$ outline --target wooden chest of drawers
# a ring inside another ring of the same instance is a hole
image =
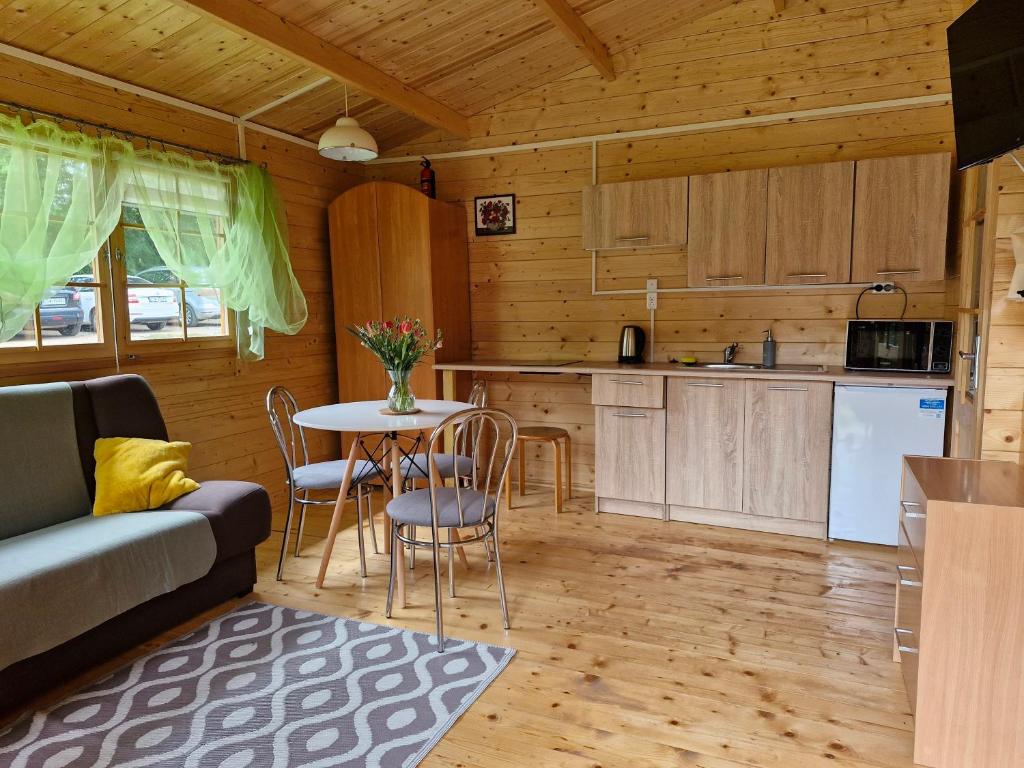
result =
[[[1015,464],[915,457],[904,459],[894,645],[894,659],[900,661],[915,722],[915,763],[930,768],[1010,768],[1024,765],[1024,469]]]

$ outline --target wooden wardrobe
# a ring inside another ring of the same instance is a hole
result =
[[[467,213],[462,206],[431,200],[416,189],[393,183],[371,182],[350,189],[333,201],[329,208],[329,218],[339,393],[340,402],[385,399],[390,383],[381,363],[345,327],[405,315],[420,319],[432,334],[439,327],[444,333],[444,346],[417,366],[411,379],[413,392],[418,399],[444,399],[440,374],[432,370],[432,363],[471,358],[467,229]],[[455,392],[458,399],[469,392]],[[469,386],[461,381],[458,389]]]

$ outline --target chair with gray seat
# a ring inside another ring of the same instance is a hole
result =
[[[438,474],[442,480],[454,479],[457,475],[466,476],[472,474],[472,457],[465,455],[446,453],[440,453],[435,456]],[[427,459],[425,453],[418,453],[413,456],[407,456],[402,459],[402,476],[405,481],[426,481],[428,477]],[[486,382],[482,380],[476,380],[473,385],[467,402],[473,406],[479,408],[486,407],[488,403],[486,387]]]
[[[266,405],[270,423],[285,463],[289,500],[276,578],[281,581],[295,505],[299,505],[299,519],[294,555],[299,556],[304,527],[306,508],[310,506],[335,506],[336,499],[317,500],[308,498],[311,491],[339,491],[348,465],[346,460],[339,460],[310,463],[304,429],[294,423],[293,417],[299,410],[295,399],[285,386],[275,386],[267,394]],[[375,554],[378,550],[371,503],[371,482],[379,479],[379,473],[372,462],[358,459],[353,470],[350,496],[356,500],[358,521],[357,526],[361,577],[367,577],[364,538],[364,502]]]
[[[475,408],[449,417],[432,432],[425,455],[430,479],[429,487],[404,493],[386,504],[386,512],[392,522],[391,570],[386,609],[387,618],[391,616],[400,542],[415,548],[428,548],[432,552],[438,651],[443,652],[444,642],[440,570],[440,550],[449,550],[449,592],[455,594],[451,553],[453,549],[479,542],[492,548],[504,626],[510,628],[498,538],[499,499],[505,482],[518,431],[515,420],[506,412],[490,408]],[[452,486],[444,486],[437,461],[448,428],[453,430],[452,440],[455,454],[469,458],[469,473],[462,475],[456,463]],[[432,531],[430,539],[420,539],[416,532],[428,528]],[[441,529],[450,533],[446,541],[441,541]]]

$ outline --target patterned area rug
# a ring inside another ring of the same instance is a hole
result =
[[[195,632],[139,660],[45,711],[26,717],[0,736],[0,765],[16,768],[51,768],[165,766],[240,768],[316,768],[329,766],[397,768],[415,766],[512,659],[515,650],[450,639],[443,654],[436,653],[434,639],[429,635],[253,602],[207,624]]]

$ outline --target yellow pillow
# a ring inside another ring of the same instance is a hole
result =
[[[198,483],[186,477],[188,459],[192,447],[190,443],[136,438],[101,438],[96,441],[94,446],[96,490],[93,514],[97,516],[154,509],[200,487]]]

